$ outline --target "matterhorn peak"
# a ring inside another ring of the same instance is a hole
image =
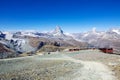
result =
[[[56,33],[63,34],[63,32],[60,27],[61,26],[56,26],[55,31],[54,29],[54,33]]]
[[[53,31],[52,32],[53,35],[56,36],[64,36],[63,30],[59,27],[61,26],[56,26],[55,30]]]
[[[55,30],[51,33],[58,35],[59,35],[63,34],[63,30],[61,30],[60,26],[56,26]]]

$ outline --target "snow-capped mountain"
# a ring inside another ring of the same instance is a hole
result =
[[[68,34],[71,36],[76,40],[80,41],[84,41],[90,43],[93,41],[97,41],[99,39],[109,39],[107,40],[116,39],[120,39],[120,29],[110,29],[112,30],[104,31],[97,31],[95,30],[89,31],[85,33],[76,33]]]
[[[93,31],[89,31],[84,33],[72,33],[71,35],[75,40],[80,41],[91,43],[92,42],[95,40],[95,41],[99,38],[105,33],[103,32],[97,31],[95,30],[91,30]]]
[[[56,26],[55,30],[50,33],[54,36],[62,36],[60,37],[65,36],[63,32],[63,30],[60,30],[62,29],[58,26]]]
[[[109,32],[113,32],[120,35],[120,29],[113,29],[109,30]]]
[[[81,42],[86,42],[90,44],[93,43],[97,42],[101,40],[113,40],[120,39],[120,29],[111,29],[107,31],[98,31],[94,28],[90,31],[83,33],[64,33],[62,29],[58,26],[56,26],[55,30],[54,30],[50,32],[44,33],[33,31],[27,32],[29,31],[24,31],[20,32],[19,30],[19,32],[11,33],[8,32],[7,34],[7,32],[5,33],[6,37],[6,39],[10,40],[13,39],[13,40],[17,38],[17,39],[21,38],[24,39],[26,37],[37,37],[41,38],[40,37],[44,38],[55,39],[60,38],[64,40],[69,40],[73,39]],[[3,34],[2,32],[1,35]]]
[[[58,26],[56,26],[55,30],[54,30],[50,32],[49,32],[53,38],[60,38],[65,40],[69,40],[74,39],[72,37],[64,33],[64,31]]]
[[[62,29],[58,26],[56,26],[55,30],[54,30],[50,32],[46,32],[42,33],[44,32],[40,32],[34,31],[35,32],[22,31],[23,32],[19,31],[14,33],[13,36],[15,38],[23,37],[27,36],[32,37],[38,37],[51,38],[67,38],[67,37],[64,33]]]
[[[13,50],[15,53],[20,54],[18,53],[23,53],[34,52],[41,48],[42,46],[47,45],[53,45],[53,47],[56,43],[60,45],[61,46],[67,47],[68,46],[79,46],[79,47],[83,45],[83,43],[77,41],[72,38],[72,37],[65,34],[64,34],[63,30],[59,27],[57,26],[54,31],[50,32],[42,33],[43,32],[38,32],[34,31],[34,32],[25,31],[9,32],[4,32],[4,39],[2,39],[1,38],[0,43],[4,45],[11,50]],[[0,35],[3,35],[2,31]]]
[[[0,44],[6,46],[9,50],[10,48],[10,51],[18,53],[34,52],[41,48],[42,46],[47,45],[54,45],[56,42],[60,44],[59,45],[67,48],[67,46],[78,47],[85,47],[83,48],[93,46],[98,48],[109,47],[113,47],[116,51],[120,50],[120,45],[117,45],[120,43],[119,39],[120,41],[120,29],[111,29],[107,31],[98,31],[94,28],[93,30],[83,33],[64,33],[62,29],[58,26],[53,31],[49,32],[44,32],[46,33],[34,31],[25,31],[9,32],[0,32]]]
[[[5,35],[5,39],[10,40],[13,38],[13,33],[9,32],[3,32]]]
[[[119,39],[120,41],[120,29],[111,29],[107,31],[96,31],[94,28],[94,30],[86,32],[87,33],[78,33],[68,34],[73,37],[73,39],[77,40],[78,41],[86,42],[92,46],[99,48],[111,47],[115,49],[113,50],[119,51],[120,49],[120,44],[118,47],[117,43],[118,45],[120,43]]]
[[[36,51],[34,50],[36,49],[29,44],[29,39],[24,39],[14,38],[16,39],[11,39],[8,44],[10,48],[14,49],[16,51],[21,53],[26,52]]]
[[[90,31],[83,33],[64,33],[62,29],[58,26],[56,26],[55,30],[54,30],[50,32],[44,33],[32,31],[33,32],[29,31],[31,32],[25,31],[19,32],[21,31],[13,33],[5,32],[6,38],[7,39],[9,39],[7,40],[18,38],[16,39],[20,38],[24,38],[28,36],[29,37],[39,37],[48,38],[52,38],[56,39],[54,38],[59,38],[67,40],[70,39],[74,39],[78,41],[86,42],[91,43],[99,40],[100,39],[108,39],[106,40],[120,39],[120,29],[111,29],[107,31],[98,31],[94,28]],[[3,33],[0,33],[0,35],[3,35]]]

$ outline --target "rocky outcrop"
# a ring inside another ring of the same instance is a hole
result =
[[[5,39],[5,34],[3,34],[0,30],[0,39]]]

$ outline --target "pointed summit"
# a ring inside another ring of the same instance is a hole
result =
[[[63,34],[63,30],[61,30],[60,26],[56,26],[55,31],[54,29],[54,33]]]
[[[58,26],[57,25],[55,29],[52,33],[55,35],[53,36],[61,36],[62,35],[63,36],[64,35],[63,30],[60,30],[62,29]]]

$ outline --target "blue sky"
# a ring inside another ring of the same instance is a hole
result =
[[[0,30],[34,30],[45,31],[49,31],[55,28],[56,25],[58,25],[66,32],[82,32],[87,31],[95,27],[98,29],[96,30],[108,30],[109,28],[120,27],[120,1],[118,0],[0,0]]]

